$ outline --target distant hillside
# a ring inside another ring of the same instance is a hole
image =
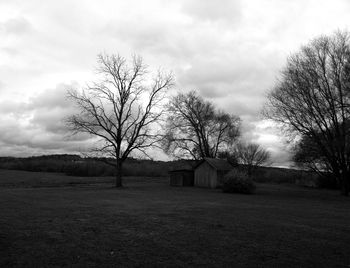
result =
[[[40,172],[40,171],[47,172],[56,172],[74,176],[115,176],[115,171],[113,166],[109,165],[97,158],[84,158],[78,155],[63,154],[61,155],[46,155],[22,158],[8,157],[0,157],[0,168],[3,169],[20,170]],[[125,161],[123,168],[123,172],[125,176],[168,176],[168,171],[186,165],[193,166],[196,161],[190,160],[179,160],[166,162],[162,161],[144,160],[130,158]],[[114,159],[102,159],[111,161],[112,163]]]
[[[64,173],[71,176],[115,176],[115,171],[113,167],[95,158],[84,158],[77,155],[64,154],[60,155],[45,155],[25,158],[5,157],[0,157],[0,168],[5,169],[20,170],[40,172],[51,172]],[[292,169],[272,167],[259,167],[254,175],[254,180],[258,182],[286,183],[290,183],[313,187],[337,188],[336,184],[333,178],[329,177],[321,177],[313,172]],[[145,160],[130,158],[125,161],[123,168],[123,174],[126,176],[149,176],[147,177],[168,176],[169,171],[175,169],[187,169],[195,166],[198,161],[191,160],[161,161]],[[103,159],[111,161],[113,159]],[[245,168],[241,166],[237,168]]]

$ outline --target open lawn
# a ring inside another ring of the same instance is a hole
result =
[[[350,267],[350,199],[339,195],[338,191],[307,189],[292,185],[258,184],[256,195],[223,194],[218,190],[169,187],[167,178],[141,178],[129,177],[125,178],[125,189],[113,189],[114,178],[76,178],[55,174],[0,170],[0,267],[7,267],[328,267]]]

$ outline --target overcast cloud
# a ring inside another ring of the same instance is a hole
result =
[[[282,0],[218,1],[209,0],[151,1],[106,1],[76,1],[0,0],[0,118],[0,155],[26,156],[45,153],[73,153],[85,150],[92,141],[86,136],[71,136],[61,120],[75,110],[65,98],[68,87],[80,87],[93,79],[97,53],[119,53],[127,58],[134,53],[141,55],[147,64],[156,69],[160,67],[174,72],[176,79],[176,90],[186,91],[196,89],[206,98],[225,111],[238,115],[243,119],[243,139],[260,143],[272,152],[275,165],[288,165],[288,151],[278,130],[259,116],[267,91],[272,88],[288,55],[313,38],[321,34],[328,34],[338,29],[349,29],[350,2],[346,0],[327,1],[323,0],[302,0],[286,1]]]

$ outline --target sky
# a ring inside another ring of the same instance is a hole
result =
[[[173,92],[196,90],[205,98],[226,112],[240,116],[242,120],[242,140],[257,143],[270,151],[275,166],[287,166],[291,164],[287,140],[276,126],[262,117],[260,112],[266,100],[266,93],[273,88],[288,57],[313,38],[339,30],[350,30],[350,1],[344,0],[248,0],[244,1],[232,0],[151,0],[145,1],[139,0],[62,0],[58,1],[20,0],[0,0],[0,156],[25,156],[62,153],[78,153],[87,150],[92,141],[88,135],[71,135],[62,120],[76,111],[66,97],[66,91],[71,88],[82,88],[95,77],[98,53],[114,53],[129,58],[134,54],[142,56],[146,64],[155,69],[159,68],[173,72],[176,82]],[[167,160],[164,154],[155,152],[154,159]]]

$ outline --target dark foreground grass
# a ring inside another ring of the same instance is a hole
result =
[[[167,178],[125,178],[125,189],[113,189],[113,178],[78,178],[71,184],[72,178],[56,174],[34,173],[0,170],[0,267],[7,267],[350,267],[350,199],[340,196],[337,191],[313,190],[285,185],[258,184],[256,195],[244,195],[224,194],[217,190],[193,188],[176,188],[168,186]]]

